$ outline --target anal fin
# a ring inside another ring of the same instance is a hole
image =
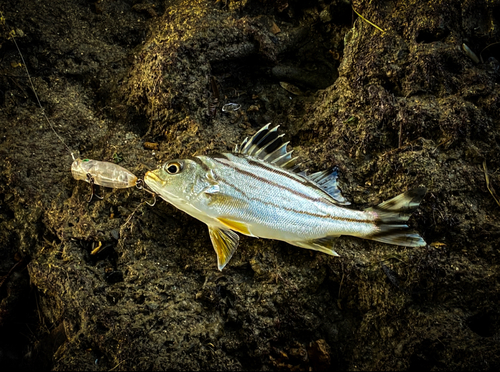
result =
[[[233,255],[239,243],[239,236],[234,232],[230,230],[224,230],[214,227],[209,226],[209,233],[212,243],[217,255],[217,259],[218,269],[221,270],[225,267]]]
[[[340,256],[332,249],[333,242],[338,236],[328,236],[326,237],[308,241],[287,241],[288,243],[299,247],[318,251],[334,256]]]

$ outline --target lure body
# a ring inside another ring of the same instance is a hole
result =
[[[113,163],[88,159],[76,159],[72,164],[71,169],[73,176],[76,180],[80,180],[106,187],[115,188],[129,188],[137,185],[138,178],[132,173],[126,169],[118,165]]]

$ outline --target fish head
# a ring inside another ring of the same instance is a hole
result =
[[[203,202],[204,191],[214,186],[211,180],[210,172],[198,162],[192,159],[176,159],[168,161],[157,169],[146,173],[144,178],[145,184],[166,201],[181,209],[186,210],[186,206],[189,205],[196,208],[196,205]]]

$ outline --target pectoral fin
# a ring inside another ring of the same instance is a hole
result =
[[[235,252],[239,242],[239,236],[234,232],[230,230],[224,230],[217,228],[209,226],[209,234],[213,245],[216,252],[217,256],[218,269],[221,270],[225,267]]]
[[[331,255],[335,256],[339,256],[332,248],[333,242],[338,236],[328,236],[323,238],[307,241],[288,241],[288,243],[297,246],[304,248],[319,251]]]
[[[208,181],[209,185],[205,188],[204,188],[202,192],[206,194],[216,194],[220,192],[220,188],[218,183],[214,176],[213,172],[211,169],[210,171],[206,173],[206,180]]]

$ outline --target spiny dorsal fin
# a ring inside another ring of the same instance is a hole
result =
[[[287,152],[287,146],[290,142],[284,142],[283,139],[284,134],[278,135],[277,130],[279,125],[269,130],[270,123],[269,123],[263,127],[250,138],[246,137],[241,144],[235,146],[234,153],[253,157],[283,168],[295,171],[299,164],[297,163],[298,157],[292,158],[291,153],[292,155],[293,150]]]
[[[224,230],[214,227],[209,226],[209,233],[212,243],[217,255],[217,259],[218,269],[221,270],[224,268],[229,261],[236,250],[239,243],[239,236],[234,232],[230,230]]]

